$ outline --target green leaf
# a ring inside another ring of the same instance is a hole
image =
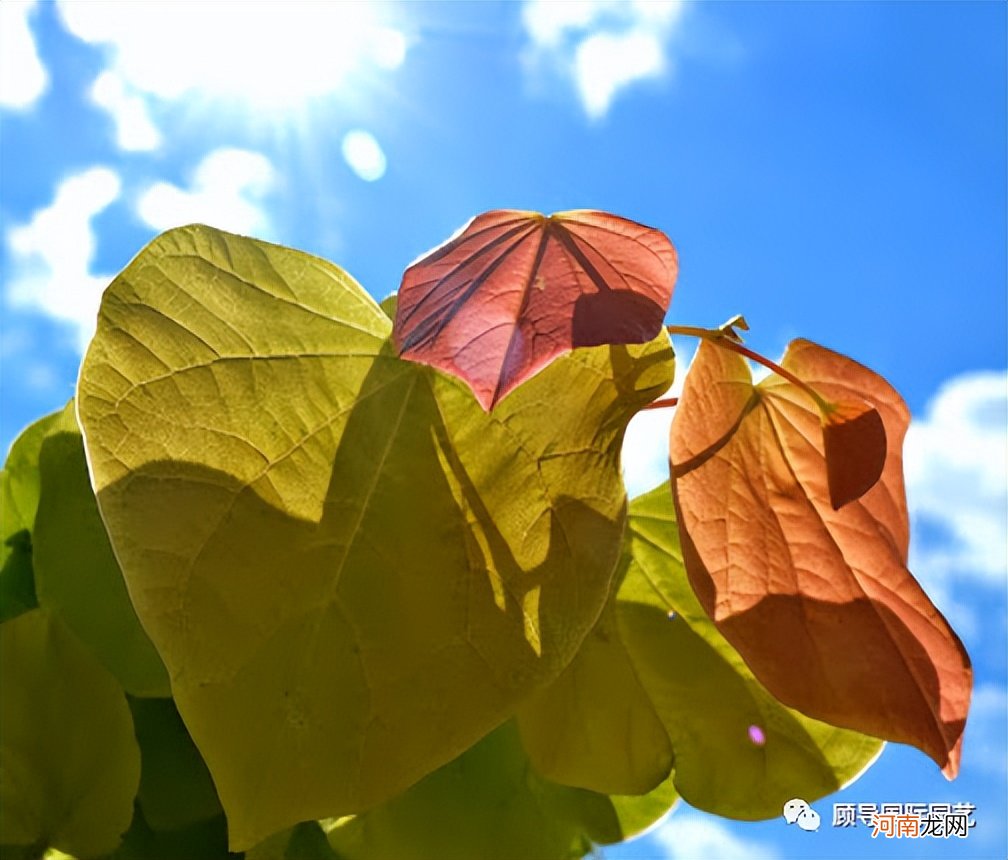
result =
[[[392,323],[341,269],[305,254],[199,226],[163,234],[138,256],[107,290],[79,385],[80,410],[100,506],[137,610],[170,672],[175,700],[214,777],[229,822],[231,847],[241,850],[298,821],[358,811],[381,803],[464,751],[513,712],[523,697],[562,672],[602,610],[619,553],[626,503],[619,471],[619,448],[628,418],[670,385],[673,358],[665,336],[645,345],[585,348],[560,358],[485,414],[464,383],[431,368],[398,359],[388,339]]]
[[[398,293],[392,293],[380,302],[380,307],[383,312],[390,320],[394,320],[396,312],[398,300]]]
[[[0,844],[43,844],[74,855],[88,857],[114,850],[130,822],[140,774],[140,759],[126,698],[115,679],[95,661],[59,618],[38,608],[0,626],[0,814]]]
[[[612,799],[590,791],[558,785],[538,776],[526,758],[515,723],[509,721],[456,759],[393,800],[365,814],[337,822],[329,832],[329,841],[343,860],[427,860],[432,857],[441,860],[512,860],[519,858],[558,860],[582,857],[596,843],[610,844],[630,837],[651,824],[673,805],[674,795],[668,782],[659,788],[653,798]]]
[[[141,807],[137,804],[131,827],[124,836],[121,847],[101,860],[184,860],[240,860],[241,855],[229,853],[227,846],[227,825],[223,814],[176,830],[164,831],[152,829],[145,819]]]
[[[141,754],[141,777],[138,798],[145,820],[153,830],[175,830],[219,815],[222,809],[208,770],[186,729],[172,699],[134,699],[129,700]]]
[[[810,801],[831,793],[857,778],[877,757],[883,745],[878,740],[816,721],[780,704],[761,685],[703,611],[690,586],[684,570],[670,488],[667,483],[632,501],[626,540],[625,575],[617,603],[621,633],[639,675],[669,733],[675,753],[675,788],[693,806],[731,818],[756,819],[778,817],[785,801],[797,797]]]
[[[627,840],[643,833],[672,811],[680,798],[675,786],[673,772],[658,786],[645,794],[639,795],[609,795],[608,800],[612,805],[616,818],[620,836],[616,839],[598,838],[598,841],[609,844]]]
[[[61,409],[30,424],[17,438],[12,445],[3,469],[2,504],[0,508],[0,526],[5,544],[9,537],[23,530],[32,531],[40,492],[38,469],[38,461],[42,443],[62,414]]]
[[[14,441],[0,476],[0,622],[7,621],[37,606],[32,565],[32,532],[39,495],[38,459],[42,443],[60,413],[56,412],[29,425]]]
[[[672,766],[672,747],[665,729],[637,675],[619,633],[613,604],[608,604],[592,632],[585,639],[577,655],[555,682],[533,695],[518,711],[518,723],[525,749],[537,771],[555,782],[610,794],[645,794],[668,777]]]
[[[292,828],[273,835],[263,842],[245,852],[245,860],[343,860],[334,851],[327,839],[326,832],[318,821],[301,822]]]
[[[38,463],[41,490],[38,499],[33,536],[33,563],[39,604],[59,614],[79,638],[116,677],[128,693],[140,696],[170,696],[170,688],[163,664],[137,618],[105,530],[89,480],[81,436],[71,401],[49,426],[49,432],[40,449]]]

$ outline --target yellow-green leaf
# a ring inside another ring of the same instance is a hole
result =
[[[99,504],[137,610],[168,668],[178,708],[210,768],[228,816],[232,849],[243,849],[298,821],[358,811],[382,802],[458,755],[511,714],[527,693],[555,678],[572,658],[606,601],[619,551],[626,506],[619,470],[619,447],[628,418],[670,384],[673,357],[666,337],[645,345],[584,348],[557,360],[486,414],[463,383],[434,369],[398,359],[388,339],[392,323],[343,270],[309,255],[197,226],[162,235],[138,256],[107,290],[79,382],[80,412]]]
[[[515,723],[509,721],[456,759],[393,800],[365,814],[337,822],[329,831],[329,841],[342,860],[474,860],[562,860],[583,857],[596,843],[609,844],[631,837],[653,823],[673,805],[675,796],[668,781],[646,798],[611,798],[590,791],[558,785],[538,776],[526,758]]]
[[[40,489],[32,539],[36,589],[40,606],[58,613],[77,636],[118,679],[127,693],[140,696],[170,696],[166,670],[139,622],[108,539],[89,480],[82,441],[72,401],[54,419],[40,449],[38,461]]]
[[[4,540],[21,530],[32,531],[39,498],[38,460],[42,444],[63,411],[57,411],[34,422],[22,431],[12,445],[3,469],[4,479],[0,509],[0,527]]]
[[[607,844],[623,841],[639,835],[653,826],[673,809],[679,800],[679,795],[674,785],[674,771],[658,786],[645,794],[639,795],[608,795],[608,800],[612,805],[617,821],[620,836]]]
[[[97,662],[58,617],[37,608],[0,626],[0,844],[50,846],[75,856],[90,857],[114,850],[131,821],[140,772],[140,759],[128,705],[116,680]]]
[[[33,423],[20,433],[12,445],[0,476],[0,622],[11,619],[37,606],[32,563],[32,532],[39,495],[38,459],[42,443],[60,413],[56,412]]]
[[[777,817],[784,803],[795,796],[811,801],[832,792],[857,778],[876,758],[883,744],[878,740],[814,720],[780,704],[763,687],[703,611],[686,578],[670,489],[667,483],[632,501],[626,539],[625,578],[617,596],[619,627],[640,678],[670,734],[675,756],[674,785],[690,805],[724,816],[745,819]]]
[[[245,860],[343,860],[334,851],[327,839],[326,832],[318,821],[310,821],[301,823],[290,829],[274,834],[263,842],[246,851],[244,855]]]
[[[398,293],[392,293],[380,302],[380,308],[390,320],[394,320],[398,302]]]
[[[534,694],[518,711],[518,723],[526,752],[538,772],[556,782],[610,794],[645,794],[667,778],[672,766],[672,747],[665,729],[637,675],[619,632],[613,604],[608,604],[595,627],[585,639],[577,655],[555,682]]]

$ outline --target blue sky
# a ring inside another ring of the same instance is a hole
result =
[[[838,796],[816,803],[825,826],[807,834],[776,820],[754,824],[728,822],[682,808],[650,835],[605,853],[612,857],[1003,857],[1008,854],[1006,632],[1008,357],[1006,353],[1006,6],[1001,3],[412,3],[362,6],[182,4],[25,3],[6,0],[0,6],[0,261],[2,276],[0,440],[5,449],[24,423],[66,402],[103,286],[156,232],[194,219],[312,251],[340,263],[379,299],[395,289],[404,266],[482,210],[601,208],[662,228],[677,245],[682,266],[669,320],[710,326],[742,311],[750,322],[752,347],[774,356],[796,335],[839,349],[882,373],[903,393],[914,414],[905,457],[914,532],[911,567],[963,637],[975,663],[976,691],[960,779],[950,785],[921,753],[891,745],[870,773]],[[863,827],[849,832],[828,826],[833,802],[973,802],[978,823],[967,840],[872,841]],[[628,485],[638,491],[660,481],[668,416],[655,411],[635,423],[626,448]]]

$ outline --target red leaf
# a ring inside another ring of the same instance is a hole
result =
[[[972,681],[970,662],[961,642],[907,570],[908,524],[900,453],[910,414],[896,392],[882,378],[845,357],[803,340],[791,343],[782,366],[834,404],[867,402],[840,437],[824,444],[819,411],[806,392],[777,376],[754,387],[744,358],[712,343],[703,343],[690,370],[672,426],[670,449],[687,572],[704,608],[761,681],[783,703],[832,724],[915,745],[935,759],[950,778],[957,773]],[[875,452],[851,465],[857,479],[849,483],[842,476],[845,460],[828,465],[828,457],[849,456],[864,439],[872,449],[882,439],[886,448],[879,482],[837,511],[833,502],[855,494],[872,473]],[[884,428],[881,435],[870,413],[877,414]]]
[[[510,391],[559,356],[575,347],[650,341],[659,333],[677,274],[676,251],[662,232],[604,212],[578,210],[546,216],[528,211],[496,210],[477,216],[461,232],[406,269],[399,291],[394,333],[400,356],[440,368],[464,380],[487,411]]]

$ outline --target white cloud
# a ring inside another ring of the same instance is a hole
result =
[[[112,71],[105,71],[97,78],[92,86],[90,95],[93,102],[106,110],[114,121],[118,146],[124,151],[139,151],[156,149],[161,144],[161,135],[151,119],[146,102],[139,96],[128,92],[125,83],[117,73]]]
[[[638,81],[662,76],[670,71],[671,64],[668,54],[669,44],[682,17],[683,0],[573,0],[569,2],[552,2],[548,0],[527,0],[521,16],[532,46],[531,63],[535,68],[552,67],[573,81],[584,109],[590,118],[600,118],[606,114],[616,96],[628,86]]]
[[[1008,763],[1005,758],[1005,738],[1008,731],[1008,691],[1002,686],[988,683],[977,687],[973,693],[963,747],[963,772],[981,771],[1003,778],[1008,774]]]
[[[355,128],[345,135],[342,142],[342,153],[345,160],[358,177],[366,181],[374,181],[380,179],[385,173],[387,165],[386,157],[376,139],[369,133]]]
[[[113,0],[59,0],[59,14],[67,30],[81,40],[107,48],[113,70],[133,92],[164,100],[175,100],[196,95],[225,99],[231,104],[243,102],[258,109],[287,109],[311,99],[336,94],[352,76],[375,70],[392,70],[403,64],[408,43],[402,31],[382,23],[373,4],[351,3],[124,3]]]
[[[1008,563],[1008,371],[973,373],[956,377],[945,384],[930,403],[925,416],[912,422],[905,443],[905,469],[909,505],[915,527],[938,526],[947,538],[929,546],[919,541],[913,549],[917,564],[933,578],[963,576],[1004,586]]]
[[[527,32],[535,43],[544,47],[556,47],[560,45],[568,32],[585,29],[591,25],[597,13],[598,4],[592,0],[573,0],[561,3],[533,0],[525,3],[522,13],[523,22]]]
[[[574,72],[581,100],[588,115],[594,118],[604,116],[618,91],[636,80],[659,75],[665,69],[665,57],[660,39],[656,34],[635,30],[621,35],[598,33],[588,37],[577,46],[575,53]]]
[[[667,860],[697,860],[701,858],[717,858],[721,860],[775,860],[779,856],[772,846],[740,837],[733,833],[726,824],[721,823],[712,817],[689,810],[682,810],[675,813],[653,832],[652,837],[664,849]]]
[[[235,148],[220,148],[209,153],[195,169],[190,189],[184,189],[166,182],[154,183],[142,193],[137,204],[138,215],[148,225],[159,231],[186,224],[198,222],[239,233],[264,235],[269,232],[269,220],[260,204],[276,182],[276,175],[270,161],[262,154]]]
[[[6,238],[11,253],[12,263],[6,299],[13,306],[37,310],[54,318],[74,324],[82,349],[93,332],[101,293],[113,276],[90,273],[90,267],[97,243],[90,221],[119,197],[121,189],[120,177],[109,168],[95,167],[65,179],[58,187],[53,201],[49,206],[34,213],[28,223],[15,226],[8,230]]]
[[[35,0],[4,0],[0,5],[0,107],[19,110],[31,107],[47,88],[48,75],[40,60],[29,22],[29,18],[36,4]]]
[[[624,480],[629,498],[634,498],[669,479],[668,455],[670,426],[674,408],[662,408],[638,412],[629,422],[622,449],[622,461]],[[675,396],[670,393],[664,396]]]

